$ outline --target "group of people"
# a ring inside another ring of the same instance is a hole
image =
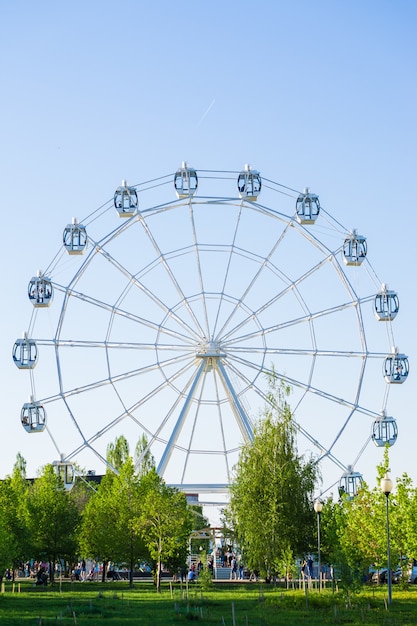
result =
[[[303,561],[301,565],[301,571],[303,578],[313,578],[313,560],[311,556],[312,555],[308,555]]]
[[[203,564],[200,558],[196,566],[193,562],[188,571],[187,577],[189,582],[193,582],[198,577],[200,573],[203,568]],[[207,567],[212,576],[214,573],[214,557],[211,555],[208,559],[207,563]],[[182,575],[181,578],[182,580]]]
[[[233,580],[240,579],[238,580],[243,580],[244,576],[244,567],[242,559],[235,554],[232,549],[228,548],[226,550],[222,549],[220,553],[220,567],[231,567],[231,573],[230,578]]]
[[[230,580],[244,580],[244,567],[243,560],[237,555],[230,550],[226,551],[222,551],[220,555],[220,566],[230,568]],[[197,579],[203,567],[201,559],[196,564],[192,563],[186,575],[188,582],[192,582]],[[214,563],[215,555],[210,555],[207,562],[207,567],[212,576],[214,575],[215,561]],[[178,579],[180,575],[182,581],[186,577],[184,572],[178,572]]]

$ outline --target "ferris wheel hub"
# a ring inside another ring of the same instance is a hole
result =
[[[226,353],[221,348],[220,344],[215,341],[209,341],[201,346],[200,345],[200,349],[196,356],[203,359],[218,358],[222,358],[226,357]]]

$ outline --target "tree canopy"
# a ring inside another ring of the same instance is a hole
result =
[[[46,465],[30,491],[28,501],[28,526],[32,541],[33,556],[50,564],[50,577],[53,582],[55,563],[60,559],[72,561],[75,557],[77,552],[76,532],[79,520],[79,514],[76,506],[70,495],[66,490],[63,481],[56,473],[52,465]]]
[[[289,391],[274,375],[269,378],[268,404],[260,421],[256,426],[253,441],[245,445],[237,465],[231,487],[231,501],[228,515],[234,527],[238,543],[244,554],[245,561],[251,569],[255,569],[268,576],[276,574],[288,560],[288,554],[299,555],[310,548],[314,535],[315,523],[312,505],[312,498],[318,471],[313,458],[306,459],[298,454],[296,442],[296,432],[290,408],[286,401]]]

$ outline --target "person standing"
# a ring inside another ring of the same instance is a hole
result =
[[[236,580],[237,578],[237,561],[235,555],[232,555],[230,564],[231,568],[231,580]]]
[[[313,560],[311,556],[312,555],[308,555],[307,561],[308,575],[311,578],[313,578]]]

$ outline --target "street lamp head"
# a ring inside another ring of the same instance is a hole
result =
[[[381,490],[387,497],[389,496],[391,492],[393,487],[393,483],[389,476],[388,472],[387,471],[384,478],[382,478],[380,482]]]
[[[316,499],[314,503],[314,509],[317,514],[319,514],[321,513],[323,508],[323,503],[320,501],[322,500]]]

